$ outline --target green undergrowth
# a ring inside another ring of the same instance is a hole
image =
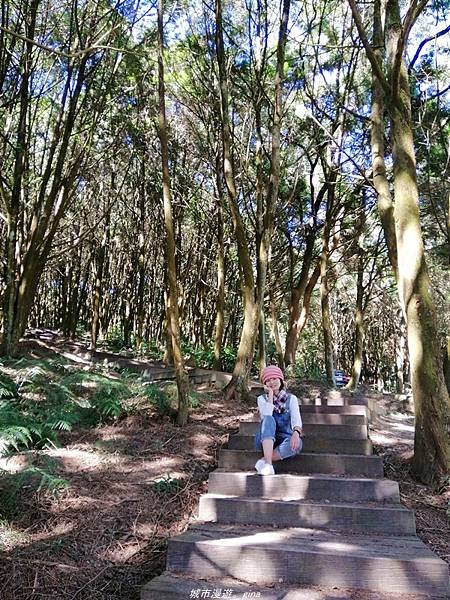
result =
[[[146,357],[155,360],[162,360],[164,353],[164,349],[161,345],[154,341],[141,340],[140,342],[132,335],[130,335],[130,339],[127,341],[121,328],[119,327],[111,327],[105,339],[99,340],[98,347],[116,353],[120,353],[124,351],[130,351],[134,354]]]
[[[115,422],[128,415],[144,412],[160,415],[172,415],[176,406],[176,399],[158,386],[145,382],[140,375],[123,369],[119,372],[111,373],[98,366],[90,368],[75,366],[60,357],[47,359],[4,359],[0,365],[0,456],[24,450],[48,448],[59,444],[58,433],[71,431],[76,427],[87,428]],[[199,406],[199,401],[193,396],[191,405]]]
[[[153,486],[153,490],[159,495],[163,496],[167,494],[171,495],[175,493],[180,489],[182,485],[182,481],[180,479],[173,476],[169,472],[154,481]]]
[[[39,506],[42,499],[59,497],[70,484],[61,474],[60,464],[47,450],[61,445],[64,439],[63,433],[118,423],[127,416],[134,415],[155,419],[175,416],[178,401],[176,384],[172,382],[151,383],[145,380],[141,374],[122,368],[113,371],[101,365],[85,366],[76,365],[60,357],[42,359],[25,357],[20,359],[3,358],[0,362],[0,457],[15,458],[21,469],[14,473],[0,469],[0,548],[18,544],[11,524],[18,513],[28,514],[30,506]],[[162,496],[176,492],[182,483],[172,476],[164,476],[155,482],[155,492]],[[98,452],[110,452],[117,449],[117,443],[99,439],[92,445],[92,450]],[[204,400],[200,394],[191,390],[189,400],[192,410],[201,408]]]
[[[26,466],[19,471],[14,473],[10,473],[0,469],[0,516],[4,521],[15,517],[22,509],[24,502],[32,496],[41,495],[56,497],[69,487],[69,481],[58,474],[59,462],[52,457],[44,454],[39,455],[35,453],[26,457]]]
[[[129,340],[127,341],[121,328],[117,327],[113,327],[108,332],[106,338],[100,341],[98,347],[117,353],[128,352],[154,360],[162,360],[164,355],[164,347],[159,344],[155,341],[148,341],[144,340],[139,342],[131,335]],[[182,340],[182,350],[185,361],[194,366],[207,369],[213,369],[215,361],[214,350],[212,346],[207,346],[203,347],[195,345],[186,340]],[[237,349],[234,347],[223,347],[221,351],[221,370],[229,372],[233,371],[237,356]],[[255,361],[254,367],[257,372],[258,366]]]

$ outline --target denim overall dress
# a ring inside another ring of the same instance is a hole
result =
[[[267,416],[263,417],[260,426],[255,435],[255,449],[261,452],[262,448],[261,440],[270,438],[274,440],[274,447],[280,455],[281,459],[284,459],[299,454],[303,446],[303,441],[300,437],[300,444],[298,449],[294,451],[290,446],[290,440],[293,433],[291,425],[291,416],[290,405],[291,395],[289,394],[284,405],[283,412],[279,413],[274,410],[272,416]]]

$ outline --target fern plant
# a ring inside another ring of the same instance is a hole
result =
[[[3,373],[0,373],[0,399],[14,398],[18,396],[18,392],[17,387],[14,381],[10,377]]]
[[[0,401],[0,455],[4,455],[12,448],[18,451],[32,447],[44,447],[50,444],[54,445],[56,438],[55,434],[50,426],[46,421],[39,420],[31,413],[24,411],[19,401],[15,400],[8,400],[6,401]]]
[[[157,412],[161,416],[172,415],[173,411],[169,397],[166,393],[153,383],[145,385],[144,390],[146,396]]]
[[[110,378],[100,373],[80,371],[67,374],[66,368],[54,375],[62,364],[56,360],[50,364],[40,361],[22,359],[13,363],[9,362],[9,368],[20,367],[15,369],[19,382],[19,386],[9,377],[0,371],[0,453],[4,454],[9,451],[44,447],[57,444],[57,431],[71,431],[75,425],[92,426],[117,419],[131,410],[133,405],[124,403],[130,398],[133,389],[140,387],[138,382],[134,383],[130,376],[125,383],[119,380]]]
[[[40,466],[33,464],[30,458],[25,469],[17,473],[11,474],[4,471],[0,470],[0,477],[2,481],[0,488],[0,504],[2,516],[13,517],[20,511],[21,501],[25,485],[28,493],[42,493],[49,494],[55,497],[64,490],[69,487],[69,481],[59,476],[56,472],[56,465],[50,457],[39,457]]]
[[[96,391],[91,400],[91,406],[100,415],[100,420],[112,418],[113,419],[117,419],[124,411],[121,397],[121,393],[119,390],[106,386],[104,386]]]

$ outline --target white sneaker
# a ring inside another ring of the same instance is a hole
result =
[[[259,475],[261,471],[261,470],[266,464],[265,460],[264,458],[260,458],[255,464],[255,468]]]
[[[272,464],[270,464],[266,463],[259,471],[259,474],[262,475],[273,475],[275,474],[274,469]]]

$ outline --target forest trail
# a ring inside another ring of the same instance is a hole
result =
[[[306,435],[304,452],[300,456],[276,464],[276,476],[261,477],[252,470],[259,454],[252,450],[252,439],[258,423],[253,420],[241,422],[238,434],[230,436],[228,447],[221,450],[218,469],[210,474],[208,492],[201,497],[198,517],[185,532],[169,541],[166,572],[144,587],[141,600],[196,598],[262,598],[266,600],[309,600],[397,598],[446,598],[450,595],[448,565],[431,551],[416,535],[414,513],[401,505],[398,484],[383,477],[383,459],[372,454],[372,444],[368,436],[368,409],[361,405],[319,405],[317,398],[312,405],[301,405]]]
[[[27,486],[15,500],[14,515],[0,526],[0,599],[5,600],[28,600],[35,589],[42,597],[84,600],[137,599],[144,585],[164,569],[168,537],[184,532],[198,511],[199,499],[207,490],[207,479],[210,472],[209,495],[203,510],[211,510],[212,495],[232,490],[239,499],[247,483],[251,500],[257,500],[258,486],[272,484],[240,469],[212,471],[226,455],[247,450],[220,449],[226,442],[229,434],[237,434],[232,443],[241,445],[254,426],[255,409],[236,402],[226,402],[212,385],[191,382],[198,399],[198,407],[192,409],[189,424],[180,429],[167,418],[159,417],[147,408],[130,414],[110,424],[101,424],[93,428],[81,428],[62,434],[58,448],[21,452],[0,460],[0,467],[18,475],[30,459],[35,467],[45,469],[47,464],[54,468],[54,475],[67,481],[68,487],[55,497]],[[370,426],[371,438],[378,454],[384,454],[386,474],[400,482],[402,502],[415,509],[418,534],[447,561],[450,554],[445,493],[435,493],[411,480],[407,470],[407,459],[411,456],[414,425],[412,414],[394,413],[379,416]],[[290,388],[307,403],[323,402],[322,415],[304,412],[305,428],[310,444],[319,444],[319,438],[313,435],[313,426],[323,434],[333,425],[345,426],[351,444],[361,444],[361,417],[357,414],[337,414],[343,411],[365,411],[364,406],[336,406],[352,397],[341,390],[331,390],[318,381],[300,382],[290,381]],[[39,342],[30,338],[23,344],[30,360],[44,361],[64,352],[72,355],[64,368],[76,373],[101,367],[91,364],[86,344],[67,342],[51,332],[42,330]],[[318,505],[321,492],[332,480],[340,486],[341,504],[347,502],[350,489],[346,478],[328,474],[311,476],[286,474],[275,477],[289,490],[296,478],[296,487],[316,496],[309,501]],[[298,600],[350,599],[355,600],[381,600],[399,598],[375,592],[302,586],[302,591],[296,591]],[[372,413],[377,416],[376,405],[388,405],[393,398],[364,390],[373,405]],[[133,370],[134,362],[156,364],[151,361],[109,353],[108,362],[129,361],[127,368]],[[201,581],[197,586],[190,579],[176,598],[188,598],[193,590],[205,590]],[[277,599],[278,589],[264,588],[265,600]],[[107,370],[102,363],[102,372],[113,378],[120,377],[120,369]],[[373,477],[358,478],[368,494]],[[167,577],[158,578],[160,589],[166,590]],[[273,504],[279,506],[273,488],[269,488]],[[318,460],[319,452],[309,453],[310,460]],[[235,580],[233,586],[235,599],[238,590]]]
[[[114,369],[121,368],[142,374],[148,382],[165,381],[171,381],[175,379],[175,371],[173,367],[167,365],[161,360],[136,356],[135,352],[125,353],[119,353],[101,349],[91,350],[87,342],[69,339],[50,329],[33,329],[25,337],[21,347],[40,352],[55,352],[66,359],[87,367],[97,364]],[[186,364],[186,369],[191,380],[194,384],[210,383],[223,385],[231,379],[231,374],[194,367]],[[249,386],[254,387],[260,386],[258,382],[252,381]]]

